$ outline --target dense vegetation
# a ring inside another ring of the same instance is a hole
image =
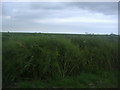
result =
[[[10,87],[63,87],[89,87],[84,85],[85,79],[88,86],[89,85],[89,81],[94,81],[92,82],[98,81],[103,79],[103,83],[105,78],[107,80],[111,83],[106,86],[102,86],[98,85],[98,87],[118,87],[116,86],[117,80],[117,73],[116,75],[118,64],[117,66],[118,60],[118,54],[117,50],[118,48],[117,39],[117,35],[77,35],[53,34],[23,33],[3,33],[2,40],[2,51],[3,57],[2,55],[3,65],[3,88]],[[35,83],[36,80],[37,86],[32,83],[33,82]],[[74,80],[77,81],[75,85]],[[64,84],[59,84],[62,83]]]

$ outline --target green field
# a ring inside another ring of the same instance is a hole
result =
[[[93,35],[71,34],[55,34],[35,33],[3,33],[2,36],[2,53],[3,79],[3,88],[113,88],[117,87],[117,83],[118,75],[117,71],[118,65],[118,36],[116,35]]]

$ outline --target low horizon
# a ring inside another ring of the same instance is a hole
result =
[[[115,33],[92,33],[88,32],[82,33],[76,33],[64,32],[37,32],[31,31],[33,32],[23,31],[25,32],[17,31],[11,31],[13,32],[9,31],[2,31],[2,33],[36,33],[40,34],[38,33],[45,34],[43,33],[48,34],[84,34],[88,35],[86,34],[91,35],[109,35],[113,34],[114,35],[119,35]]]

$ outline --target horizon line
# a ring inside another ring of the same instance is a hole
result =
[[[2,31],[2,33],[38,33],[39,35],[39,33],[43,34],[41,33],[46,34],[79,34],[92,35],[120,35],[117,33],[118,34],[114,33],[91,33],[87,32],[83,33],[76,33],[64,32],[26,32],[22,31],[24,32],[16,31],[18,32],[12,31]]]

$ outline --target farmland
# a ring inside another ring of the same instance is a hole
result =
[[[3,76],[3,81],[2,79],[3,84],[3,88],[70,88],[104,88],[117,87],[117,81],[118,75],[117,77],[118,65],[118,36],[116,35],[95,35],[73,34],[55,34],[35,33],[3,33],[2,36],[2,60],[3,72],[2,70]]]

